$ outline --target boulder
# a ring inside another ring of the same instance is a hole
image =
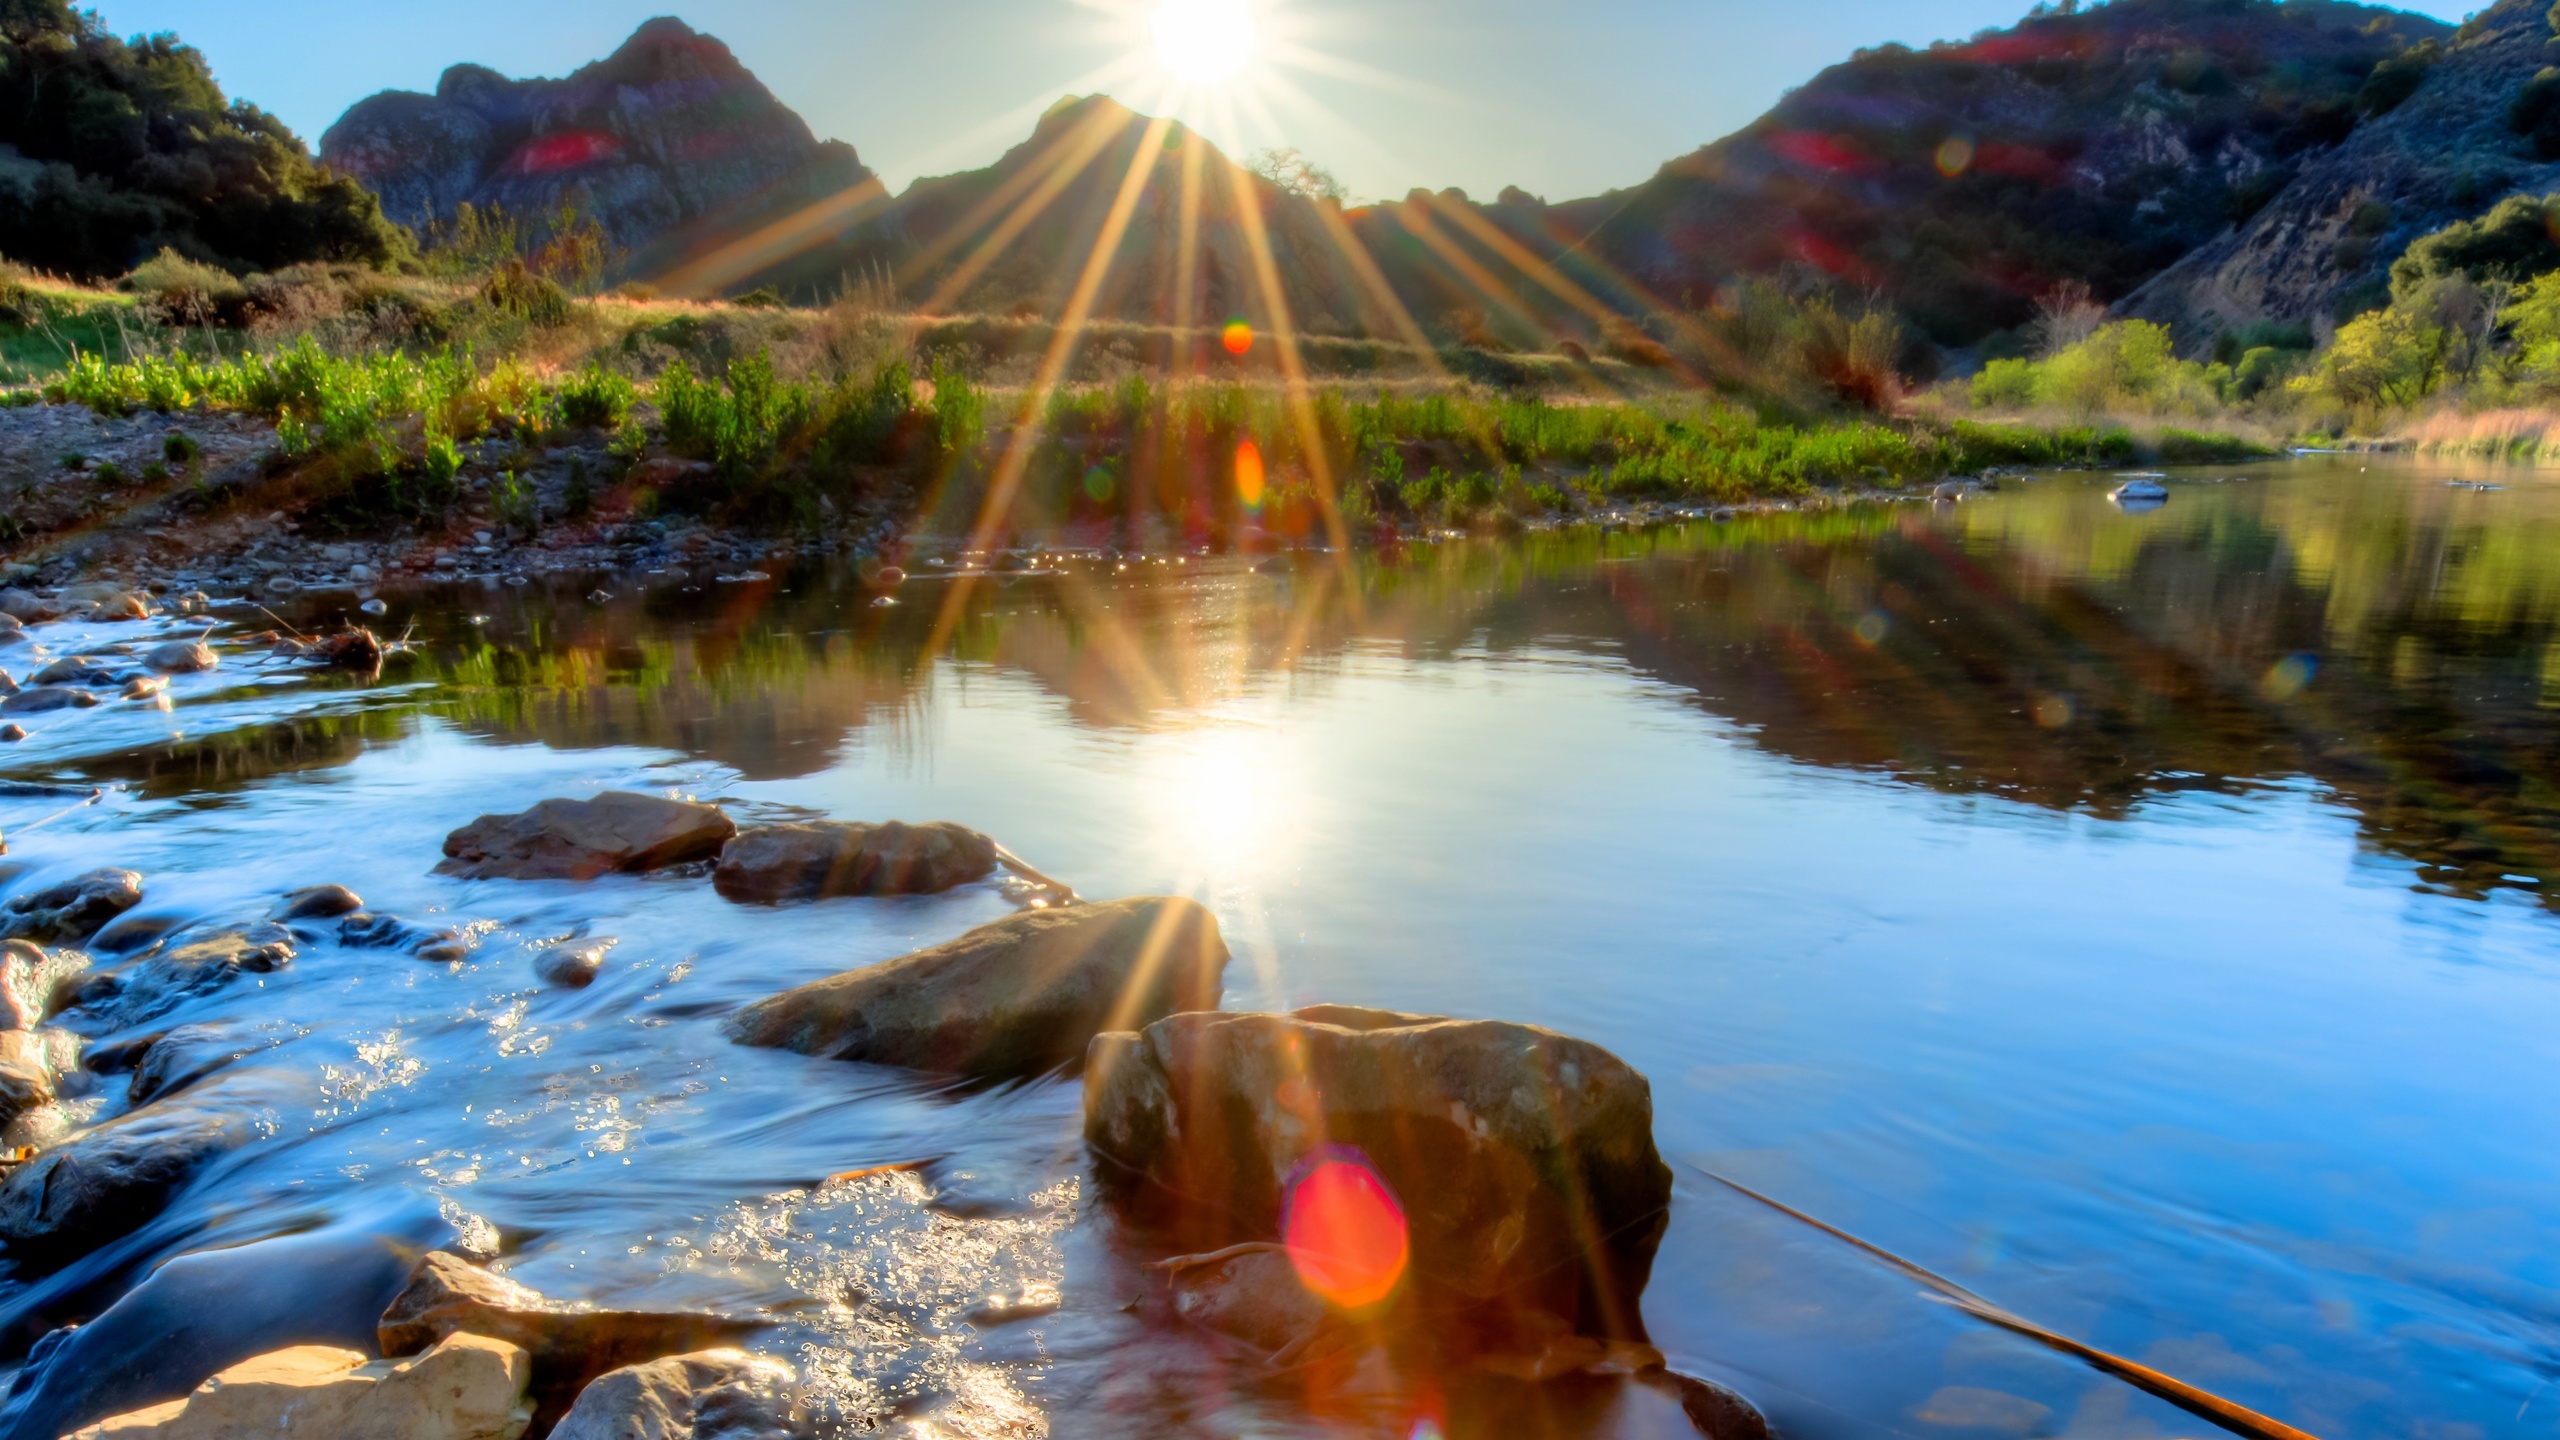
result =
[[[215,1373],[258,1355],[292,1346],[321,1345],[372,1352],[377,1318],[402,1285],[421,1248],[450,1231],[430,1204],[410,1200],[327,1228],[177,1257],[160,1265],[93,1320],[50,1332],[36,1343],[0,1410],[0,1440],[50,1440],[101,1418],[183,1398]]]
[[[1176,1012],[1216,1006],[1228,953],[1212,913],[1187,898],[1155,897],[1029,911],[980,927],[950,942],[783,992],[743,1009],[727,1024],[731,1039],[744,1044],[956,1074],[995,1077],[1028,1074],[1075,1062],[1098,1032],[1134,1028]]]
[[[168,673],[192,673],[212,670],[219,665],[219,657],[211,647],[199,640],[172,640],[154,647],[144,654],[144,663],[152,669]]]
[[[362,910],[364,902],[346,886],[332,884],[301,888],[287,893],[280,902],[273,916],[279,921],[334,918]]]
[[[135,871],[101,868],[31,893],[14,897],[0,911],[0,932],[11,938],[56,942],[78,942],[94,934],[108,922],[137,904],[142,896],[141,878]]]
[[[34,623],[55,618],[62,613],[61,608],[24,589],[12,587],[0,590],[0,614],[5,614],[22,623]]]
[[[606,792],[590,800],[550,799],[516,815],[485,815],[448,835],[436,873],[470,879],[589,879],[606,873],[647,871],[717,856],[737,828],[717,807],[627,792]]]
[[[785,1362],[729,1348],[678,1355],[612,1370],[589,1383],[551,1435],[552,1440],[772,1440],[791,1440],[807,1432],[797,1408],[795,1371]]]
[[[90,708],[100,703],[96,696],[85,690],[63,686],[42,685],[19,690],[0,702],[0,714],[40,713],[67,708]]]
[[[760,826],[741,831],[722,849],[713,882],[720,895],[737,902],[773,902],[831,897],[938,893],[987,877],[997,865],[996,844],[983,834],[946,822],[913,825],[892,821],[877,825],[830,822]]]
[[[137,1108],[165,1096],[179,1092],[243,1058],[279,1044],[278,1037],[253,1032],[234,1022],[200,1022],[181,1025],[158,1035],[131,1065],[132,1075],[128,1085],[129,1104]]]
[[[187,1397],[109,1419],[75,1432],[71,1440],[232,1440],[261,1435],[327,1437],[331,1440],[517,1440],[533,1420],[524,1397],[530,1367],[524,1351],[505,1342],[474,1335],[455,1335],[413,1359],[369,1361],[363,1352],[329,1346],[296,1346],[237,1363],[206,1381]]]
[[[0,1246],[24,1269],[51,1269],[138,1229],[159,1214],[169,1199],[210,1163],[252,1139],[273,1092],[257,1072],[233,1072],[165,1102],[78,1133],[0,1178]]]
[[[290,965],[296,954],[294,934],[284,927],[269,921],[196,934],[183,932],[120,969],[95,976],[78,992],[81,1005],[93,1012],[111,1014],[119,1025],[129,1025],[163,1012],[187,998],[222,987],[244,973],[270,973]]]
[[[1293,1184],[1334,1160],[1366,1167],[1400,1209],[1410,1252],[1399,1288],[1424,1315],[1473,1315],[1488,1345],[1516,1346],[1562,1324],[1577,1334],[1641,1341],[1637,1304],[1666,1220],[1672,1176],[1654,1146],[1648,1082],[1601,1047],[1536,1027],[1323,1005],[1289,1014],[1178,1013],[1145,1028],[1097,1036],[1086,1062],[1085,1133],[1106,1189],[1125,1209],[1197,1250],[1279,1239]]]
[[[721,1347],[766,1328],[763,1322],[701,1313],[586,1309],[555,1303],[527,1287],[474,1266],[449,1252],[435,1251],[422,1258],[404,1289],[382,1313],[377,1336],[380,1352],[391,1357],[415,1353],[457,1332],[493,1336],[523,1347],[533,1358],[532,1393],[541,1427],[565,1413],[585,1386],[608,1371],[690,1351]]]

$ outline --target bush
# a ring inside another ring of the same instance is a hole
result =
[[[558,392],[560,422],[572,428],[618,429],[630,414],[639,397],[633,382],[593,361],[561,383]]]
[[[248,296],[242,280],[223,269],[184,257],[173,249],[163,248],[151,259],[138,266],[124,282],[124,288],[144,296],[158,316],[168,325],[207,326],[215,324],[224,306],[235,306]]]
[[[2560,68],[2546,66],[2527,82],[2510,106],[2507,119],[2511,130],[2528,138],[2537,157],[2546,161],[2560,157]]]
[[[2389,113],[2414,94],[2426,75],[2444,56],[2441,42],[2431,37],[2377,64],[2355,96],[2356,109],[2369,118]]]
[[[551,328],[566,325],[575,315],[575,306],[569,295],[559,284],[529,269],[521,259],[510,261],[496,270],[479,290],[481,300],[499,313],[522,319],[537,327]]]

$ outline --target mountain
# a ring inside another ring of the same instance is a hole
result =
[[[295,135],[272,116],[224,97],[201,54],[164,34],[127,43],[105,32],[93,12],[75,12],[62,0],[7,0],[0,4],[0,255],[83,280],[118,275],[165,247],[234,269],[271,269],[312,260],[382,262],[406,244],[362,186],[321,169]]]
[[[511,80],[481,65],[458,65],[444,72],[434,95],[388,91],[357,103],[323,136],[321,158],[372,188],[389,216],[424,233],[451,219],[459,206],[496,207],[534,223],[572,203],[599,222],[640,273],[672,263],[694,244],[725,239],[872,180],[851,146],[821,141],[717,40],[697,33],[677,19],[647,21],[616,53],[563,79]]]
[[[2560,191],[2560,166],[2536,154],[2533,140],[2510,123],[2518,100],[2560,53],[2546,4],[2504,0],[2468,21],[2404,102],[2309,161],[2289,186],[2242,225],[2199,246],[2127,299],[2122,309],[2199,334],[2260,318],[2324,326],[2383,299],[2390,263],[2416,237],[2478,214],[2506,194]]]

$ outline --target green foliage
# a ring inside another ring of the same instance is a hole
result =
[[[2511,195],[2475,219],[2456,222],[2412,242],[2391,268],[2391,294],[2402,301],[2430,279],[2457,274],[2471,279],[2522,282],[2560,268],[2560,240],[2555,240],[2555,229],[2560,229],[2560,194],[2539,196]]]
[[[88,279],[117,275],[162,248],[236,269],[270,269],[310,259],[382,264],[404,254],[408,237],[382,217],[377,200],[356,181],[324,170],[281,123],[251,105],[227,101],[199,52],[164,34],[125,42],[105,33],[94,12],[76,12],[62,0],[10,0],[0,7],[0,138],[32,165],[20,182],[0,187],[0,252],[50,271]]]
[[[183,467],[194,463],[201,453],[201,444],[183,431],[173,431],[165,437],[162,446],[162,455],[169,464]]]
[[[2545,66],[2526,83],[2510,106],[2507,119],[2511,130],[2528,138],[2537,158],[2545,160],[2560,158],[2560,67]]]
[[[679,455],[708,462],[723,479],[735,483],[757,476],[773,461],[785,441],[808,424],[815,407],[807,388],[778,380],[768,353],[733,362],[719,383],[702,381],[680,360],[660,376],[656,394],[669,450]]]
[[[626,421],[638,399],[637,388],[629,378],[604,368],[601,362],[590,361],[588,365],[560,382],[557,393],[559,419],[563,425],[574,428],[618,429]]]
[[[538,327],[557,327],[567,324],[575,315],[575,305],[566,291],[555,281],[531,269],[522,259],[511,260],[494,271],[480,289],[480,298],[496,312],[525,320]]]
[[[2209,412],[2221,402],[2221,387],[2206,366],[2177,358],[2168,328],[2150,322],[2135,320],[2101,325],[2088,337],[2041,360],[1994,360],[1971,383],[1970,398],[1977,408],[2051,407],[2084,416],[2133,411],[2152,414]]]
[[[2444,50],[2440,40],[2430,37],[2377,64],[2354,97],[2357,110],[2369,118],[2389,113],[2413,95],[2428,73],[2443,58]]]
[[[161,319],[171,324],[203,326],[213,324],[223,306],[245,300],[248,288],[230,272],[183,256],[173,249],[164,248],[153,258],[136,267],[124,287],[148,298]]]

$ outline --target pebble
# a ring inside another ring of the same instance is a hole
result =
[[[0,726],[0,743],[14,743],[26,739],[28,733],[22,726],[13,723]]]

